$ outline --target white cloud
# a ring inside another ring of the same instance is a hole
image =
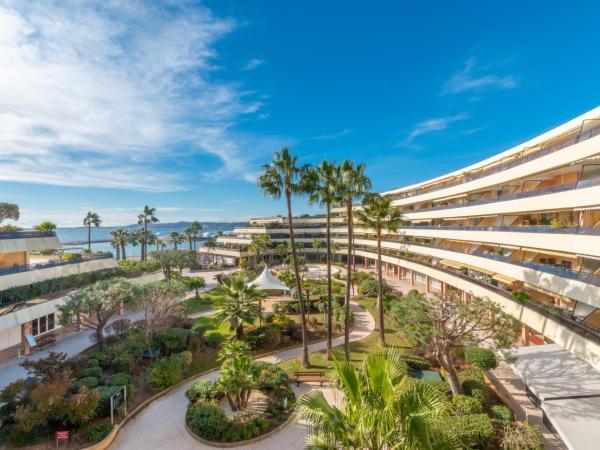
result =
[[[519,82],[514,75],[501,76],[485,73],[491,68],[478,66],[474,58],[470,58],[466,62],[463,70],[453,75],[444,85],[442,90],[442,94],[458,94],[469,91],[473,91],[477,92],[487,88],[506,89],[516,88]]]
[[[261,59],[255,58],[251,58],[246,64],[242,70],[247,71],[255,70],[257,68],[265,63],[265,61]]]
[[[209,9],[186,2],[159,5],[141,0],[82,1],[72,0],[43,0],[32,2],[17,0],[0,0],[0,151],[0,180],[76,186],[110,187],[154,191],[170,191],[186,188],[185,174],[175,173],[170,161],[198,152],[209,154],[219,159],[222,165],[218,172],[233,177],[246,177],[244,164],[253,157],[242,150],[233,138],[231,130],[242,116],[258,111],[260,103],[249,100],[237,85],[212,81],[211,75],[215,69],[213,62],[218,56],[214,49],[214,43],[235,28],[234,20],[217,18]]]
[[[444,130],[448,128],[452,123],[467,119],[468,115],[464,113],[461,113],[456,115],[429,119],[416,124],[411,130],[406,137],[398,146],[411,146],[416,138],[420,136]]]
[[[319,136],[314,137],[313,139],[318,140],[333,140],[339,138],[352,132],[352,130],[350,129],[345,129],[340,131],[328,134],[324,134]]]

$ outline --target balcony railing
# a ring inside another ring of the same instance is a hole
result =
[[[52,237],[56,237],[56,233],[53,231],[42,231],[44,232],[36,231],[11,231],[7,232],[0,232],[0,240],[15,239],[40,238]]]
[[[523,164],[550,154],[554,153],[567,147],[584,141],[600,134],[600,119],[592,119],[583,122],[577,131],[573,130],[563,134],[564,137],[556,142],[556,138],[546,143],[533,147],[537,149],[521,157],[509,162],[503,163],[502,162],[488,169],[482,169],[463,178],[458,180],[430,187],[418,188],[410,192],[397,194],[394,198],[399,199],[406,198],[447,188],[462,184],[522,165]],[[523,153],[531,149],[529,148],[524,148]],[[586,127],[586,122],[591,122],[590,126]]]
[[[486,227],[468,226],[443,226],[417,225],[409,226],[403,225],[398,228],[400,229],[411,229],[416,230],[420,229],[429,230],[467,231],[485,232],[487,231],[500,232],[513,232],[536,233],[567,234],[577,234],[600,235],[600,227],[582,227],[578,226],[574,227],[556,227],[540,225],[541,226],[490,226]]]
[[[581,189],[600,185],[600,177],[594,178],[573,183],[551,186],[547,188],[519,193],[505,195],[491,199],[477,200],[469,202],[445,205],[441,205],[432,207],[406,211],[406,213],[413,213],[433,211],[438,210],[460,208],[506,201],[518,199],[527,198],[567,191]]]
[[[0,276],[45,269],[72,264],[76,264],[93,260],[108,259],[112,258],[114,256],[108,252],[103,254],[97,254],[87,255],[77,258],[58,260],[50,260],[44,263],[30,264],[8,267],[0,269]]]

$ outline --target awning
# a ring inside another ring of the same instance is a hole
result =
[[[263,271],[260,276],[253,281],[247,284],[249,286],[253,286],[257,289],[262,290],[281,290],[291,292],[291,289],[284,283],[278,279],[273,276],[266,265]]]
[[[500,274],[497,273],[493,275],[492,278],[497,280],[503,283],[507,284],[511,284],[518,280],[516,280],[507,276]]]

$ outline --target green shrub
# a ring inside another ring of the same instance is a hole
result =
[[[98,379],[102,378],[103,373],[102,368],[98,367],[88,367],[82,371],[82,377],[80,378],[85,378],[92,377]]]
[[[289,376],[282,368],[277,365],[261,361],[257,361],[253,364],[256,369],[258,374],[257,379],[257,385],[259,389],[275,389],[289,385]]]
[[[93,389],[97,387],[99,383],[97,378],[95,377],[85,377],[78,380],[73,383],[72,384],[70,388],[71,392],[79,392],[80,388],[83,386],[87,387],[89,389]]]
[[[215,332],[206,336],[205,341],[206,346],[213,348],[218,348],[225,340],[225,335],[224,337],[221,333]]]
[[[193,354],[189,351],[183,351],[179,353],[177,353],[174,357],[181,365],[182,372],[188,369],[192,362]]]
[[[531,425],[527,422],[511,422],[513,423],[506,424],[502,431],[502,436],[500,440],[500,448],[503,450],[543,450],[544,446],[543,447],[542,435],[538,427]]]
[[[489,349],[477,347],[470,347],[465,350],[465,360],[470,363],[483,370],[490,370],[496,368],[498,364],[498,361],[494,352]]]
[[[112,430],[114,426],[112,423],[108,422],[109,423],[103,423],[92,427],[86,432],[85,437],[86,442],[94,443],[100,441],[106,437]]]
[[[75,427],[79,427],[87,423],[93,419],[96,414],[100,398],[99,392],[94,389],[89,389],[84,386],[80,388],[78,392],[71,395],[66,398],[61,406],[60,411],[63,425]]]
[[[459,415],[480,414],[484,412],[483,406],[480,401],[476,398],[463,395],[457,395],[452,398],[452,402],[455,412]]]
[[[209,330],[213,330],[217,329],[217,325],[214,319],[207,317],[198,317],[194,322],[192,327],[192,331],[194,334],[203,335]]]
[[[411,355],[402,356],[402,360],[407,364],[410,369],[415,370],[428,370],[431,366],[429,362],[425,359],[417,356]]]
[[[128,398],[132,398],[135,394],[135,387],[133,383],[133,377],[126,373],[116,373],[111,377],[110,382],[110,386],[126,386]]]
[[[272,323],[249,330],[245,335],[245,339],[254,349],[259,348],[273,349],[281,343],[282,333],[282,327]]]
[[[98,361],[100,366],[106,368],[110,366],[113,358],[115,358],[113,354],[107,350],[103,350],[101,351],[96,352],[92,355],[92,359],[94,359]],[[92,366],[90,365],[90,367],[94,367]]]
[[[378,297],[379,288],[377,279],[369,277],[360,282],[358,289],[358,293],[365,296],[372,297]],[[390,294],[392,290],[390,286],[384,280],[383,285],[383,296]]]
[[[165,330],[162,334],[158,336],[158,340],[162,348],[165,349],[167,354],[172,353],[177,353],[182,351],[186,349],[189,342],[189,339],[193,331],[182,328],[170,328]]]
[[[462,371],[458,373],[458,377],[460,382],[471,379],[479,381],[484,384],[485,378],[482,370],[478,368],[470,368]]]
[[[470,396],[479,400],[484,407],[489,404],[490,396],[489,391],[486,385],[476,380],[471,379],[463,381],[462,386],[463,390],[466,395]]]
[[[134,358],[131,354],[124,353],[117,356],[112,360],[111,364],[111,368],[116,372],[121,373],[126,372],[124,373],[129,373],[133,370],[134,362]]]
[[[195,409],[188,423],[191,430],[199,436],[205,439],[215,441],[221,440],[225,432],[231,427],[231,423],[220,408],[212,404],[204,404]]]
[[[100,416],[106,416],[110,414],[110,397],[115,394],[120,390],[120,387],[114,386],[100,386],[94,389],[94,390],[99,392],[100,395],[97,408],[97,414]]]
[[[149,381],[154,390],[158,392],[176,384],[182,380],[184,372],[189,366],[191,363],[192,357],[191,352],[187,352],[187,351],[172,355],[168,358],[160,358],[151,365],[148,371]]]
[[[485,414],[471,414],[465,415],[450,416],[443,422],[442,426],[448,436],[456,439],[462,444],[460,448],[471,448],[484,449],[491,441],[495,436],[494,428],[491,419]]]
[[[90,358],[87,362],[87,367],[99,367],[99,365],[100,365],[98,360],[93,358]]]
[[[222,393],[219,391],[217,383],[212,381],[202,380],[195,383],[187,390],[185,394],[190,403],[194,403],[200,400],[211,400],[216,398],[221,397]]]
[[[493,405],[490,409],[490,415],[495,419],[502,423],[507,424],[513,421],[513,414],[511,409],[504,405]]]

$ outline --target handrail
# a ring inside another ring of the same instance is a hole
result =
[[[536,146],[538,150],[508,163],[504,164],[500,160],[497,165],[488,169],[478,169],[478,173],[469,174],[465,178],[430,188],[418,188],[413,191],[396,194],[394,199],[402,199],[416,196],[421,194],[433,192],[462,184],[506,170],[510,169],[539,158],[563,149],[567,147],[589,139],[600,134],[600,118],[594,119],[587,119],[587,121],[599,121],[599,123],[589,128],[584,130],[585,119],[578,128],[580,130],[573,129],[561,135],[565,138],[546,147],[549,142],[555,141],[556,137],[549,140]],[[525,147],[523,151],[528,150]]]
[[[50,260],[44,263],[30,264],[8,267],[0,269],[0,276],[37,270],[45,269],[60,266],[85,262],[92,260],[107,259],[114,257],[111,253],[104,253],[102,254],[98,254],[86,255],[81,257],[64,260]]]
[[[600,185],[600,177],[594,178],[573,183],[551,186],[547,188],[502,196],[491,199],[477,200],[470,202],[460,203],[448,205],[440,205],[432,207],[405,211],[405,213],[415,213],[424,212],[447,209],[461,208],[506,201],[517,199],[533,197],[561,192],[586,188]]]
[[[53,231],[0,231],[0,240],[11,239],[41,238],[46,237],[56,237],[56,233]]]
[[[539,233],[564,234],[585,234],[600,235],[600,227],[583,227],[579,226],[571,227],[556,227],[541,225],[537,226],[533,225],[527,226],[485,226],[481,227],[473,226],[456,226],[414,225],[410,226],[406,225],[402,225],[397,229],[425,229],[438,230],[461,231],[476,231],[483,232],[487,231],[504,232],[516,232]]]

